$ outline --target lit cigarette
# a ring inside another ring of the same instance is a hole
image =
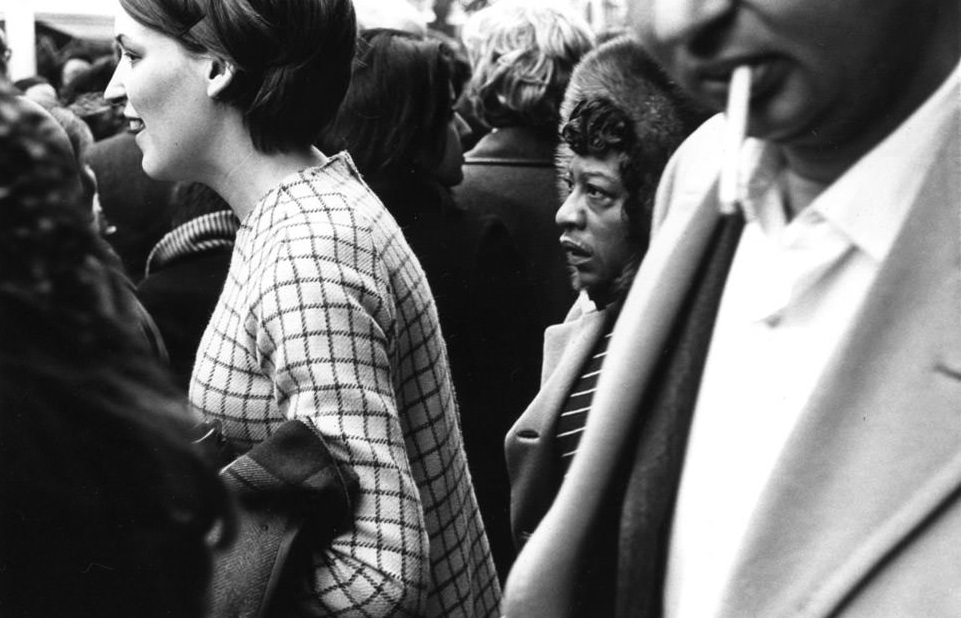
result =
[[[724,149],[724,160],[719,183],[719,193],[720,209],[723,214],[733,214],[738,207],[741,195],[739,176],[741,147],[745,139],[749,108],[751,81],[751,69],[747,65],[738,67],[733,71],[729,89],[727,106],[725,114],[726,125]]]

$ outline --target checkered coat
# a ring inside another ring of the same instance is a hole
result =
[[[347,154],[339,154],[323,166],[301,171],[264,196],[240,227],[225,288],[199,347],[189,398],[206,417],[221,420],[226,437],[239,454],[271,435],[287,419],[300,419],[317,431],[335,458],[354,468],[361,483],[353,527],[313,553],[313,575],[298,603],[324,616],[496,616],[500,592],[466,463],[447,358],[433,299],[423,272],[393,218],[365,186]]]

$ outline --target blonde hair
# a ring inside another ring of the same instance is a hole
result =
[[[584,54],[593,49],[595,38],[588,24],[571,11],[542,0],[503,0],[472,15],[465,24],[462,35],[473,69],[468,95],[477,112],[493,127],[525,126],[555,131],[559,117],[559,107],[573,68]]]

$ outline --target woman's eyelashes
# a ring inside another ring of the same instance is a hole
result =
[[[603,200],[610,197],[606,191],[592,183],[585,183],[584,190],[586,195],[593,200]]]
[[[610,205],[614,199],[612,193],[605,188],[591,181],[586,180],[579,183],[581,191],[592,206],[599,208],[604,208]]]
[[[141,54],[131,49],[128,45],[129,42],[125,36],[119,36],[115,43],[117,52],[121,61],[125,60],[132,64],[141,58]]]
[[[121,60],[125,60],[132,65],[136,63],[141,57],[140,55],[133,52],[125,48],[121,48],[120,52]]]

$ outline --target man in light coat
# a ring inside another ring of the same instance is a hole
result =
[[[621,313],[577,456],[559,495],[519,557],[508,582],[504,607],[507,616],[565,616],[591,605],[578,596],[584,565],[594,553],[600,513],[619,511],[615,614],[647,616],[961,616],[961,284],[961,4],[951,0],[636,0],[631,12],[644,41],[682,86],[704,102],[723,109],[735,67],[751,68],[747,139],[736,153],[724,150],[725,118],[711,119],[682,146],[661,181],[652,244]],[[696,368],[681,379],[666,366],[689,298],[713,281],[721,286]],[[740,203],[734,216],[719,213],[719,170],[732,155],[738,157]],[[713,280],[700,275],[731,217],[742,219],[729,262]],[[663,384],[680,385],[691,409],[651,404]],[[611,481],[626,469],[627,482]],[[668,506],[653,510],[647,498]],[[651,451],[668,454],[652,463]],[[688,415],[690,424],[670,422]]]

